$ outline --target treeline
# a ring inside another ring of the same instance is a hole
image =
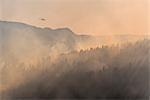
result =
[[[149,58],[150,57],[149,50],[149,46],[150,40],[145,39],[134,43],[130,43],[122,45],[106,46],[98,47],[93,49],[93,48],[87,50],[75,51],[68,54],[62,54],[56,59],[58,60],[53,61],[53,57],[47,57],[40,60],[38,64],[34,65],[30,65],[27,69],[26,65],[21,65],[13,66],[11,69],[10,66],[5,67],[1,70],[2,74],[1,79],[3,80],[1,84],[5,84],[5,83],[9,82],[11,83],[9,88],[1,92],[2,98],[14,98],[12,99],[21,98],[37,99],[60,98],[69,99],[74,98],[81,99],[92,98],[96,99],[97,98],[105,100],[108,99],[148,99],[149,95],[149,63],[150,65]],[[16,82],[10,82],[10,79],[14,80]],[[11,74],[7,73],[11,72]]]

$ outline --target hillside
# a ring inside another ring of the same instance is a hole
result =
[[[137,100],[141,99],[143,100],[147,100],[149,93],[149,45],[150,41],[147,39],[134,43],[122,44],[121,46],[115,45],[110,46],[104,45],[101,47],[88,49],[86,50],[76,51],[66,54],[61,54],[59,58],[54,62],[52,57],[48,57],[40,61],[36,66],[32,65],[26,69],[24,69],[28,67],[20,67],[26,65],[19,65],[10,70],[11,67],[8,65],[4,67],[2,71],[4,79],[2,83],[8,87],[1,91],[4,97],[13,98],[45,98],[45,99],[50,98],[80,98],[84,99],[89,98],[98,98],[106,100],[110,98],[121,99],[125,100],[126,99],[132,99]],[[9,84],[11,87],[10,89]]]
[[[90,48],[94,48],[103,44],[109,45],[119,43],[130,42],[145,38],[147,38],[145,35],[141,36],[134,36],[130,35],[122,36],[118,35],[112,36],[98,36],[78,35],[73,32],[68,28],[60,28],[56,29],[46,28],[42,28],[29,25],[22,23],[14,22],[0,21],[0,61],[5,63],[7,62],[14,63],[12,62],[25,63],[37,63],[37,60],[48,55],[53,56],[59,55],[59,54],[63,53],[67,53],[78,50]]]

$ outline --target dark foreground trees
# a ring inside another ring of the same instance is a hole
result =
[[[28,70],[25,70],[21,67],[14,68],[22,73],[18,75],[24,75],[23,82],[18,85],[11,88],[6,91],[1,92],[3,98],[24,99],[52,99],[56,98],[71,99],[75,98],[80,99],[92,98],[96,99],[96,98],[104,100],[111,99],[122,99],[120,100],[126,99],[135,100],[135,99],[139,100],[148,99],[149,95],[149,70],[150,65],[149,60],[150,55],[149,52],[149,40],[145,39],[146,40],[139,41],[134,44],[130,44],[119,47],[117,46],[110,47],[104,46],[101,48],[92,49],[79,52],[74,52],[67,54],[63,54],[58,58],[56,62],[51,62],[50,58],[42,60],[38,65],[34,66]]]

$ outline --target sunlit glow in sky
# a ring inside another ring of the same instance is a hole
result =
[[[149,0],[0,0],[0,19],[2,20],[13,21],[21,22],[37,26],[54,28],[67,27],[71,29],[76,33],[81,34],[101,35],[114,34],[145,34],[149,33],[148,26],[148,16],[149,10],[148,6],[149,4]]]

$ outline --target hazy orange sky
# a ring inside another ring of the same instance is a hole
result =
[[[148,7],[149,3],[149,0],[0,0],[0,19],[2,20],[13,21],[21,22],[25,23],[42,27],[58,28],[63,27],[68,27],[74,31],[75,32],[81,34],[103,35],[112,34],[145,34],[149,33],[148,26],[148,15],[150,12]],[[39,20],[45,17],[46,21]]]

